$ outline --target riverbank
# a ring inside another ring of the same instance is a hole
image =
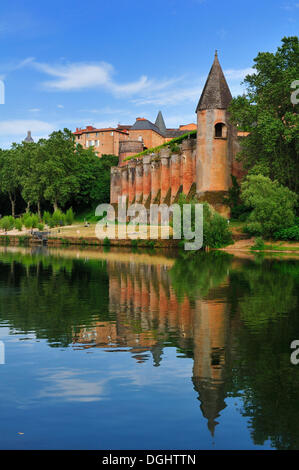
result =
[[[144,231],[147,232],[147,239],[140,238],[140,232],[134,232],[132,227],[127,228],[126,238],[118,238],[118,233],[122,231],[125,227],[116,225],[115,230],[111,227],[107,227],[105,234],[105,238],[99,239],[96,235],[96,224],[91,224],[87,226],[81,222],[73,225],[48,230],[49,234],[47,238],[47,242],[48,246],[66,246],[70,245],[89,246],[106,246],[132,248],[158,248],[177,249],[180,245],[180,240],[168,239],[162,239],[169,232],[171,238],[172,234],[172,227],[151,227],[152,233],[149,227],[143,227]],[[254,250],[255,241],[254,237],[249,238],[237,227],[232,227],[232,234],[234,243],[225,247],[218,249],[233,254],[236,252],[262,252],[285,253],[291,253],[299,255],[299,242],[276,241],[266,242],[262,250]],[[41,241],[33,237],[30,231],[26,230],[19,232],[15,229],[6,233],[0,233],[0,245],[7,245],[18,246],[27,245],[40,245]],[[151,234],[156,231],[157,239],[152,239]]]

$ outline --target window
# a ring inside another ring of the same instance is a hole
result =
[[[95,143],[95,147],[98,147],[99,145],[99,140],[96,140]]]
[[[225,124],[223,123],[217,123],[215,126],[215,138],[227,138],[227,128]]]
[[[143,140],[142,136],[138,136],[138,141],[142,142]]]

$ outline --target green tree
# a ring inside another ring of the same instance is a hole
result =
[[[79,183],[77,154],[73,134],[67,128],[62,131],[53,132],[48,139],[39,141],[40,149],[40,155],[42,163],[40,170],[40,184],[44,186],[44,198],[53,205],[54,211],[58,209],[58,205],[64,206],[71,197],[78,193],[80,187]]]
[[[299,76],[299,41],[298,36],[284,37],[280,46],[275,53],[261,52],[254,60],[255,73],[246,76],[244,82],[247,87],[246,95],[233,99],[230,108],[232,122],[243,130],[249,131],[249,136],[242,141],[241,146],[240,158],[245,168],[256,174],[260,173],[278,181],[298,193],[299,189],[299,161],[298,157],[299,151],[299,106],[291,103],[291,85]]]
[[[276,181],[271,181],[271,179],[262,175],[248,175],[242,184],[242,198],[246,206],[253,208],[248,218],[248,227],[252,232],[259,233],[267,237],[272,236],[274,232],[287,227],[293,225],[295,220],[295,207],[298,199],[296,194],[280,184]]]
[[[20,185],[20,171],[18,159],[16,157],[14,149],[8,150],[0,150],[0,187],[2,192],[7,194],[9,198],[11,206],[11,212],[13,217],[15,217],[15,211],[17,195]]]
[[[80,189],[74,198],[74,205],[81,207],[94,206],[101,203],[105,203],[110,201],[110,171],[112,166],[116,166],[118,163],[118,157],[114,155],[104,155],[100,158],[94,153],[92,149],[83,149],[83,147],[78,145],[76,155],[77,155],[78,175]]]
[[[29,213],[31,205],[36,205],[37,207],[39,217],[41,217],[41,202],[43,198],[43,193],[45,189],[45,185],[44,180],[40,177],[43,173],[43,161],[40,149],[40,143],[25,143],[14,145],[15,158],[17,159],[20,171],[20,176],[21,194],[27,205],[25,210]]]

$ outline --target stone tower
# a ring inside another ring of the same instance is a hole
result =
[[[201,96],[196,109],[198,129],[197,134],[196,182],[198,196],[216,206],[221,203],[224,193],[230,188],[233,157],[236,139],[237,139],[236,129],[229,124],[228,113],[227,109],[232,99],[232,96],[218,59],[218,55],[216,50],[214,61]]]
[[[34,141],[31,135],[31,131],[29,131],[31,130],[27,131],[27,135],[23,142],[31,143],[35,142]]]

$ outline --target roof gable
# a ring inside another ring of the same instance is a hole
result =
[[[216,50],[214,61],[198,104],[196,109],[196,113],[201,110],[212,109],[227,109],[232,99],[232,96],[224,75],[220,64],[218,59],[218,55]]]

